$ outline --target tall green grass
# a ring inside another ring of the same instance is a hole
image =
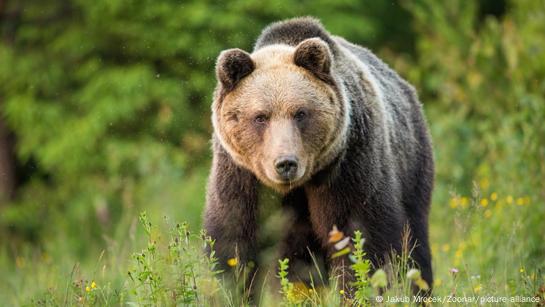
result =
[[[383,268],[372,268],[364,253],[364,239],[358,231],[345,251],[341,250],[337,257],[346,257],[356,277],[354,283],[345,288],[337,275],[328,276],[327,287],[312,283],[307,285],[289,278],[289,259],[278,259],[278,265],[267,275],[275,277],[265,280],[263,285],[253,284],[255,296],[249,297],[247,272],[234,257],[227,262],[233,272],[218,272],[218,262],[213,253],[207,255],[202,251],[215,243],[202,231],[192,232],[187,223],[174,221],[166,217],[152,220],[146,213],[139,214],[138,231],[131,226],[130,231],[140,234],[145,241],[136,240],[122,247],[113,247],[98,254],[94,263],[53,262],[46,254],[30,254],[16,258],[13,270],[4,283],[13,288],[10,296],[2,292],[2,302],[17,305],[70,306],[75,305],[90,306],[143,305],[238,306],[258,303],[264,306],[335,306],[343,303],[361,306],[392,301],[412,306],[427,296],[415,296],[414,287],[424,293],[430,285],[434,287],[430,299],[441,302],[480,304],[494,302],[499,299],[508,299],[503,305],[518,305],[524,300],[544,300],[545,277],[529,263],[524,263],[513,243],[516,237],[504,237],[504,249],[495,250],[505,266],[491,267],[482,262],[483,253],[491,252],[485,240],[487,234],[482,232],[525,206],[531,206],[531,198],[524,196],[501,195],[496,192],[486,196],[476,187],[472,196],[453,195],[450,201],[450,209],[455,218],[452,230],[460,233],[459,241],[433,244],[435,284],[427,285],[420,277],[420,272],[410,265],[410,247],[405,244],[402,255],[392,255],[392,262]]]

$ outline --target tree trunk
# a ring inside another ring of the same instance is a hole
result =
[[[0,97],[0,208],[1,208],[14,197],[16,181],[14,147],[14,135],[9,131],[2,113],[3,108],[2,97]],[[0,44],[10,45],[13,41],[15,21],[17,20],[20,12],[18,7],[12,14],[8,14],[7,9],[7,0],[0,0],[0,19],[1,39]]]
[[[0,112],[0,207],[11,200],[14,194],[15,184],[15,160],[13,154],[13,142],[9,132],[5,124],[3,117]],[[0,109],[2,105],[0,102]]]

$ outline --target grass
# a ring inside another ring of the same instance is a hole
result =
[[[142,213],[136,226],[133,222],[125,234],[94,257],[95,261],[82,262],[61,253],[55,254],[55,260],[44,251],[40,252],[29,249],[3,270],[2,290],[0,300],[8,304],[49,306],[70,305],[95,306],[120,305],[164,305],[233,306],[247,305],[250,297],[244,290],[247,270],[239,265],[237,259],[230,259],[229,265],[233,267],[234,276],[219,274],[214,253],[206,257],[202,252],[205,246],[215,244],[202,232],[192,232],[188,224],[175,222],[166,217],[161,220],[151,220],[146,213]],[[518,236],[516,226],[520,221],[513,217],[532,206],[532,196],[493,193],[482,183],[475,185],[472,195],[466,196],[452,193],[448,203],[447,217],[443,217],[449,229],[438,230],[442,225],[432,220],[432,250],[434,257],[435,282],[432,298],[441,302],[478,304],[499,302],[505,305],[518,305],[522,302],[544,300],[545,280],[539,265],[531,262],[525,263],[524,243],[517,241]],[[424,291],[428,285],[420,279],[420,273],[407,265],[410,255],[408,247],[402,255],[395,256],[391,266],[377,271],[369,277],[370,265],[364,255],[362,234],[357,232],[348,247],[340,249],[337,257],[348,257],[356,277],[353,297],[339,286],[341,282],[333,276],[327,288],[316,287],[313,283],[308,287],[289,280],[289,260],[281,259],[265,281],[265,285],[259,288],[259,303],[265,306],[334,306],[344,302],[357,305],[368,305],[381,299],[385,302],[394,300],[407,305],[416,305],[410,284],[418,285]],[[438,241],[437,234],[453,234],[448,241]],[[12,260],[4,254],[0,259],[4,265]],[[499,237],[492,235],[503,231],[504,227],[512,228]],[[90,256],[82,259],[94,259]],[[342,237],[332,241],[338,242]]]

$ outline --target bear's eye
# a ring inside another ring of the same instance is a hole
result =
[[[265,114],[260,114],[256,116],[255,115],[254,122],[258,124],[262,124],[266,123],[268,118],[267,117]]]
[[[300,110],[295,113],[294,118],[295,120],[300,121],[304,120],[307,116],[307,115],[306,111],[302,110]]]

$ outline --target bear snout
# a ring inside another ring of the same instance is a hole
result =
[[[296,177],[299,164],[297,157],[293,156],[283,156],[276,159],[274,163],[277,174],[284,180],[287,181],[292,180]]]

